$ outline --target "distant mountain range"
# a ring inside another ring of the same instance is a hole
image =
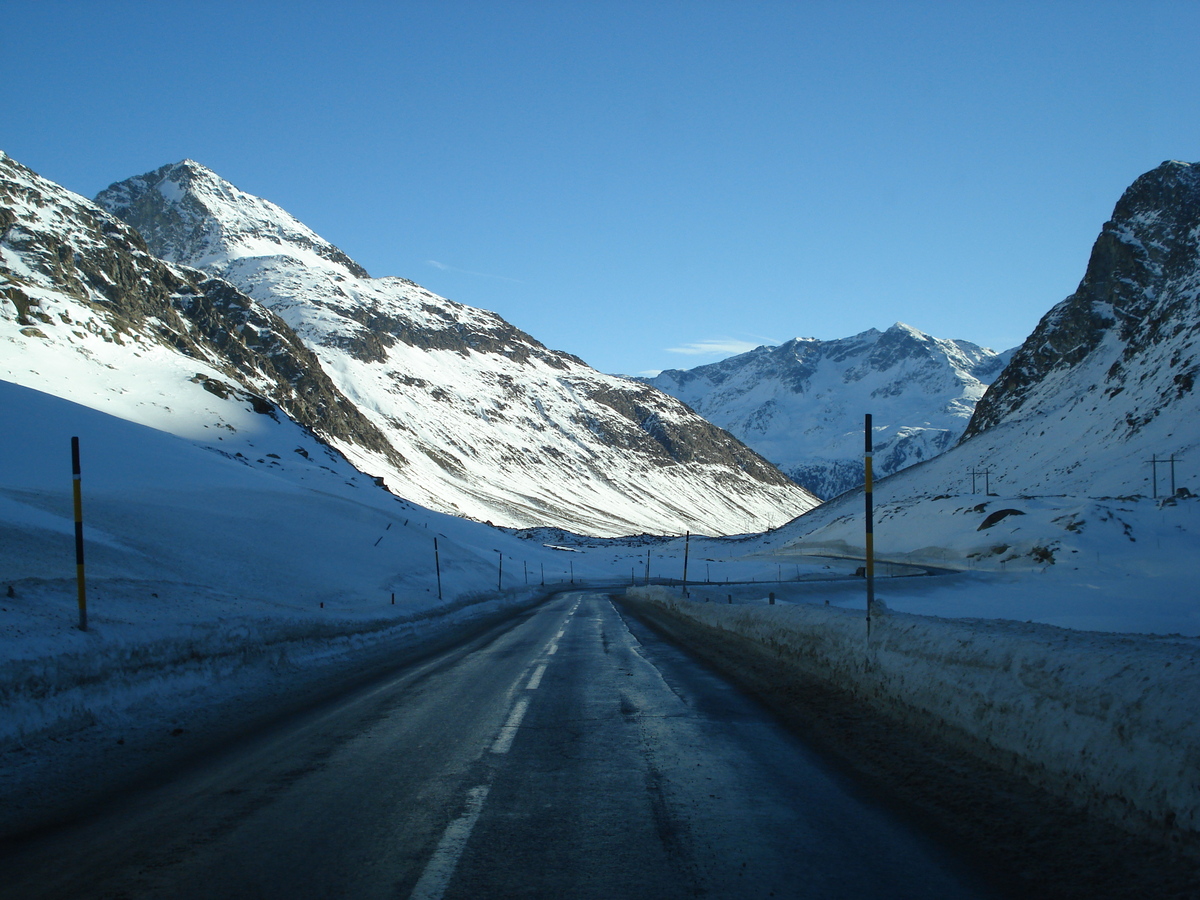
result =
[[[572,355],[549,349],[493,314],[446,300],[403,278],[370,278],[362,267],[272,203],[244,193],[193,161],[184,161],[109,187],[93,203],[56,186],[0,153],[0,293],[0,338],[9,344],[0,361],[0,376],[219,447],[222,435],[262,416],[292,420],[406,499],[444,512],[513,527],[551,525],[586,534],[741,532],[779,525],[818,502],[749,448],[668,396],[649,387],[594,371]]]
[[[764,459],[826,498],[852,488],[860,480],[862,413],[875,415],[876,467],[886,494],[902,495],[889,515],[916,516],[920,505],[960,493],[968,471],[986,469],[990,490],[1025,496],[1121,497],[1169,492],[1171,474],[1184,486],[1200,441],[1200,409],[1194,389],[1200,360],[1200,166],[1171,161],[1146,174],[1126,191],[1100,234],[1078,291],[1051,310],[1019,349],[999,354],[967,342],[936,339],[902,324],[836,341],[798,339],[688,371],[670,370],[642,384],[596,372],[571,355],[549,349],[493,314],[448,301],[403,278],[370,278],[361,266],[273,204],[242,192],[195,162],[185,161],[111,186],[92,203],[0,156],[0,376],[222,449],[225,435],[269,429],[296,428],[296,452],[311,465],[337,469],[341,455],[401,496],[440,511],[514,527],[546,526],[593,534],[761,531],[811,509],[819,502]],[[239,453],[245,465],[279,467],[279,454]],[[838,502],[805,521],[809,532],[844,506]]]
[[[1020,347],[997,355],[961,341],[939,341],[902,325],[837,342],[792,341],[684,372],[668,371],[650,380],[732,431],[825,497],[861,481],[861,412],[875,413],[877,470],[893,474],[877,482],[878,538],[883,548],[921,554],[922,549],[987,546],[983,553],[1048,561],[1082,528],[1124,528],[1121,510],[1180,489],[1196,491],[1200,455],[1200,246],[1200,164],[1169,160],[1132,182],[1102,227],[1077,290],[1050,310]],[[800,545],[861,554],[861,499],[856,491],[805,516],[787,530]],[[1008,514],[1002,526],[983,523],[991,513]],[[984,492],[1007,499],[992,502]]]
[[[686,370],[668,370],[643,381],[681,400],[708,419],[731,432],[824,500],[863,484],[863,414],[873,414],[876,473],[886,475],[935,456],[952,446],[961,436],[987,386],[1000,373],[1012,352],[998,353],[963,340],[940,340],[899,322],[883,332],[872,329],[849,338],[825,341],[801,337],[776,347],[764,346],[713,364]]]

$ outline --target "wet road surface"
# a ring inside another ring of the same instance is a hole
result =
[[[950,898],[981,896],[950,859],[866,800],[756,704],[627,615],[602,593],[564,593],[499,627],[228,749],[168,784],[109,806],[84,823],[13,846],[0,859],[0,897],[259,898],[681,898],[685,897]]]

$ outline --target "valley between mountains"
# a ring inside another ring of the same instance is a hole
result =
[[[1051,308],[1020,347],[997,351],[897,324],[834,341],[805,338],[642,380],[601,373],[489,313],[437,295],[400,276],[375,277],[291,215],[189,159],[117,182],[89,201],[0,153],[0,401],[6,428],[0,486],[0,785],[7,838],[57,826],[106,799],[79,774],[100,765],[119,792],[234,739],[281,703],[305,721],[315,754],[249,787],[237,766],[220,776],[230,792],[198,841],[228,842],[260,810],[316,802],[331,759],[371,755],[405,716],[404,692],[425,679],[424,660],[456,673],[421,715],[472,747],[419,820],[420,837],[386,875],[349,867],[322,870],[343,887],[360,877],[389,897],[440,882],[445,896],[478,894],[515,851],[500,838],[530,828],[531,806],[488,806],[530,784],[567,798],[553,761],[594,740],[630,762],[603,772],[640,812],[612,815],[593,837],[602,844],[632,821],[638,844],[662,890],[736,884],[737,871],[705,867],[703,847],[726,840],[699,823],[729,811],[685,777],[690,762],[717,780],[722,765],[681,750],[710,724],[681,718],[684,693],[659,692],[683,666],[623,609],[764,671],[793,695],[815,684],[862,710],[998,770],[1114,832],[1113,860],[1141,856],[1189,873],[1200,857],[1200,607],[1193,570],[1200,532],[1200,394],[1200,165],[1169,160],[1133,182],[1102,226],[1076,292]],[[78,628],[71,437],[80,438],[89,628]],[[873,608],[866,610],[862,422],[875,419]],[[896,869],[929,865],[946,889],[971,896],[976,882],[886,828]],[[404,690],[363,691],[345,716],[371,727],[323,728],[319,704],[400,670]],[[1003,895],[1038,896],[1038,876],[1021,868],[1021,830],[992,865],[1012,868]],[[748,715],[711,684],[692,703],[718,719]],[[579,707],[545,705],[534,672],[560,680]],[[758,775],[721,782],[750,816]],[[629,873],[583,863],[598,897]],[[563,800],[561,828],[591,828],[574,800]],[[154,896],[157,870],[126,859]],[[896,896],[886,870],[872,870],[873,889]],[[213,860],[185,853],[180,868],[201,872]],[[412,799],[421,790],[398,775],[389,788]],[[749,860],[784,879],[782,857]],[[1154,889],[1188,891],[1173,875]],[[472,716],[438,718],[457,703]],[[440,846],[468,848],[449,863]]]

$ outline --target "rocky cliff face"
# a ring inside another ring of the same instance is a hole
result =
[[[649,387],[596,372],[572,355],[549,349],[494,314],[444,299],[403,278],[371,278],[350,258],[275,205],[242,192],[195,162],[184,161],[109,187],[96,200],[139,231],[154,254],[227,280],[283,319],[313,351],[333,380],[404,458],[404,466],[349,441],[337,445],[363,469],[385,478],[395,491],[435,509],[511,526],[556,525],[592,535],[655,531],[735,532],[777,524],[812,507],[817,502],[750,449],[674,400]]]
[[[1191,611],[1191,590],[1180,591],[1184,560],[1193,549],[1197,502],[1180,495],[1184,489],[1200,495],[1200,397],[1195,388],[1200,366],[1200,165],[1168,161],[1137,179],[1123,194],[1096,241],[1078,289],[1046,314],[981,400],[963,438],[942,455],[877,482],[874,499],[875,547],[883,558],[924,558],[983,568],[1062,567],[1065,589],[1045,598],[1046,607],[1077,608],[1076,623],[1105,615],[1091,606],[1106,579],[1125,586],[1131,603],[1152,592]],[[843,553],[862,553],[864,529],[861,496],[848,495],[799,520],[781,536],[809,549],[822,544]],[[1029,600],[1012,595],[1014,615]]]
[[[1121,431],[1127,436],[1153,419],[1180,406],[1194,406],[1192,391],[1200,366],[1195,346],[1200,324],[1200,165],[1169,161],[1137,179],[1125,192],[1097,238],[1084,276],[1076,292],[1053,308],[1043,319],[981,401],[963,438],[969,438],[1000,424],[1065,409],[1078,416],[1105,416],[1118,411]]]
[[[939,340],[899,322],[882,333],[873,329],[849,338],[833,341],[799,338],[777,347],[762,347],[717,363],[688,370],[668,370],[646,381],[689,404],[707,418],[732,432],[820,497],[828,498],[862,484],[862,425],[865,412],[874,416],[877,473],[885,475],[940,454],[958,439],[986,385],[1000,372],[1007,357],[965,341]]]
[[[154,348],[172,350],[195,362],[192,383],[223,399],[233,398],[260,413],[275,416],[277,407],[322,437],[361,444],[402,466],[404,462],[379,431],[335,386],[310,351],[283,321],[224,281],[195,269],[165,263],[151,254],[138,232],[93,204],[40,177],[7,156],[0,153],[0,296],[9,302],[0,306],[0,314],[18,327],[20,340],[7,354],[12,380],[27,381],[19,363],[30,342],[59,347],[59,352],[89,354],[88,337],[140,355]]]

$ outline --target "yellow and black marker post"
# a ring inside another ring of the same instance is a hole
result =
[[[71,437],[73,488],[75,531],[75,540],[79,621],[80,630],[87,631],[87,613],[84,566],[83,528],[81,490],[81,474],[79,437]]]
[[[873,453],[872,420],[871,414],[865,414],[865,453],[864,457],[865,475],[865,563],[867,587],[867,635],[870,636],[871,620],[874,602],[874,546],[873,523]]]
[[[690,542],[690,529],[685,534],[685,551],[683,559],[683,567],[682,586],[683,594],[685,598],[689,596],[688,591],[688,562]]]
[[[442,600],[442,588],[440,568],[440,558],[438,548],[438,542],[436,536],[433,541],[434,545],[435,565],[438,593],[438,599]]]

